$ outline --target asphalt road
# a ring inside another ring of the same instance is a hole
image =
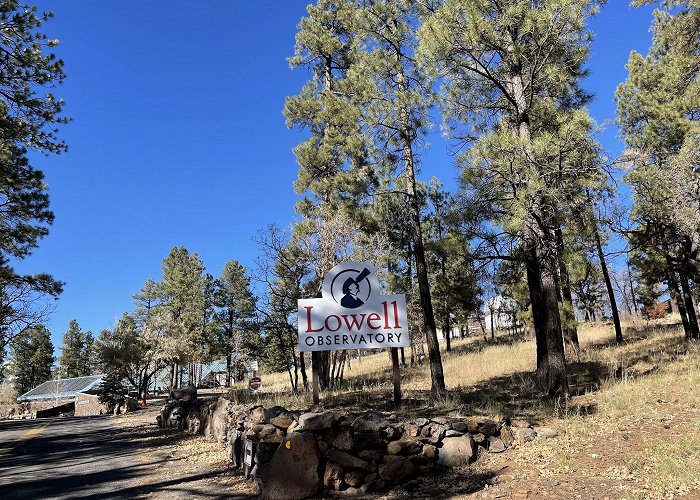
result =
[[[0,488],[3,500],[10,498],[24,499],[89,497],[94,498],[112,498],[122,490],[132,485],[139,474],[140,464],[136,461],[138,449],[128,442],[128,437],[109,418],[101,417],[77,417],[12,421],[0,421]]]
[[[228,471],[200,469],[183,472],[183,468],[171,454],[169,445],[181,435],[159,429],[155,425],[151,426],[135,440],[132,434],[135,430],[117,425],[114,417],[106,416],[0,421],[0,500],[20,499],[24,500],[66,498],[81,498],[102,499],[146,497],[151,498],[236,498],[234,492],[218,486],[216,482],[230,475]]]

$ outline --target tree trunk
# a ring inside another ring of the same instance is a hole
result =
[[[682,293],[679,289],[679,285],[677,280],[675,277],[675,272],[671,266],[671,262],[667,260],[668,267],[666,271],[667,275],[668,285],[671,297],[671,301],[676,303],[679,314],[680,315],[684,331],[685,338],[689,340],[692,336],[691,329]]]
[[[563,339],[558,308],[558,300],[556,288],[556,280],[551,259],[548,267],[545,258],[540,256],[535,248],[531,248],[527,266],[527,278],[532,308],[533,324],[534,322],[537,350],[537,365],[535,377],[538,387],[551,398],[568,394]]]
[[[696,312],[687,277],[682,271],[680,274],[680,284],[682,292],[689,325],[690,335],[690,339],[695,340],[700,339],[700,331]]]
[[[302,385],[303,383],[304,390],[308,390],[308,379],[306,371],[305,357],[304,352],[300,352],[299,355],[299,363],[302,379]]]
[[[563,259],[564,244],[562,231],[559,226],[556,230],[557,246],[558,250],[557,257],[559,268],[560,286],[562,302],[565,304],[565,324],[563,327],[563,335],[576,357],[577,362],[580,362],[580,347],[576,323],[573,311],[574,311],[573,300],[568,270]]]
[[[628,258],[627,261],[627,266],[631,298],[632,303],[636,315],[639,311],[637,305],[636,297],[636,293],[634,287],[630,263]]]
[[[426,336],[431,373],[431,394],[436,397],[446,394],[446,389],[433,309],[432,305],[420,218],[420,208],[416,190],[415,167],[412,143],[415,132],[412,127],[408,110],[401,105],[399,111],[401,123],[400,139],[402,143],[406,190],[408,194],[408,201],[409,221],[413,246],[413,252],[419,289],[419,293],[426,329]],[[400,94],[405,95],[408,90],[403,71],[398,71],[397,82]],[[401,61],[399,56],[399,65]]]
[[[594,221],[594,234],[597,251],[609,299],[614,324],[616,339],[616,343],[622,343],[624,340],[621,327],[619,315],[614,292],[611,281],[602,247],[600,236],[598,229],[597,221]]]

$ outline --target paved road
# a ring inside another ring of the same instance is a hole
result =
[[[204,467],[184,473],[171,453],[173,440],[180,439],[181,434],[175,434],[152,426],[139,433],[138,440],[134,440],[134,429],[117,425],[115,417],[97,416],[26,420],[0,421],[0,500],[22,499],[85,498],[102,499],[143,497],[154,498],[232,498],[232,492],[217,486],[216,482],[230,475],[230,471],[211,470]]]

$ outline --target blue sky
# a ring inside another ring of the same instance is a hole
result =
[[[181,245],[200,254],[209,272],[218,277],[226,261],[236,259],[250,268],[259,250],[251,238],[269,223],[287,226],[294,217],[296,163],[291,150],[305,135],[286,128],[281,110],[286,96],[296,94],[309,76],[304,70],[290,70],[286,59],[293,54],[296,26],[308,1],[287,0],[227,1],[111,1],[45,0],[36,3],[41,10],[54,10],[55,16],[42,30],[51,37],[61,40],[56,52],[65,61],[67,80],[55,93],[66,100],[66,114],[74,119],[60,134],[69,145],[68,153],[53,157],[33,156],[34,165],[46,173],[56,222],[33,255],[17,266],[21,272],[48,272],[67,284],[48,325],[57,346],[71,319],[77,319],[82,328],[97,335],[101,329],[110,327],[121,314],[132,309],[131,297],[148,278],[160,279],[160,263],[173,246]],[[610,0],[591,27],[596,34],[585,87],[597,95],[589,110],[599,122],[615,119],[614,89],[627,76],[624,67],[631,49],[646,53],[650,43],[651,9],[629,9],[626,0]],[[454,186],[456,168],[435,128],[429,153],[424,156],[422,179],[438,176],[446,186]],[[622,150],[612,126],[599,139],[613,155]]]

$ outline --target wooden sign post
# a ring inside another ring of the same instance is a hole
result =
[[[365,349],[391,349],[393,370],[394,402],[398,406],[401,402],[400,373],[397,348],[410,346],[405,294],[381,295],[375,267],[368,263],[347,262],[334,266],[324,278],[321,298],[298,300],[299,352],[312,352],[312,376],[313,404],[319,404],[319,377],[322,359],[321,351]]]

